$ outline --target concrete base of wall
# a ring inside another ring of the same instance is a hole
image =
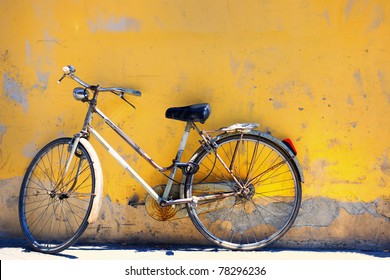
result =
[[[390,250],[390,199],[380,198],[369,203],[359,202],[343,202],[327,198],[315,197],[313,198],[304,198],[299,215],[293,227],[283,238],[273,245],[273,247],[284,248],[317,249]],[[155,244],[204,245],[209,244],[192,224],[189,218],[161,222],[155,220],[148,215],[144,205],[133,206],[116,203],[111,201],[108,195],[103,199],[102,208],[98,219],[95,224],[90,225],[82,237],[81,241],[95,243],[116,243],[139,244],[150,243]],[[22,237],[18,219],[18,202],[19,190],[22,177],[0,180],[0,199],[1,203],[0,220],[0,238],[5,239],[18,239]]]

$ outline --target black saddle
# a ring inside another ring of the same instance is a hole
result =
[[[209,104],[207,103],[204,103],[200,104],[196,104],[188,106],[182,107],[176,107],[167,109],[165,116],[167,118],[189,122],[187,121],[196,122],[200,122],[203,124],[208,118],[211,112],[211,108]]]

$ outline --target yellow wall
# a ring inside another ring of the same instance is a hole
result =
[[[352,238],[349,226],[352,220],[361,225],[367,222],[375,224],[376,230],[355,236],[363,240],[374,240],[383,247],[390,244],[389,222],[390,210],[390,125],[390,2],[386,0],[329,0],[307,1],[302,0],[260,1],[156,1],[88,1],[1,0],[0,6],[0,187],[2,210],[8,209],[8,214],[1,214],[0,232],[17,232],[17,199],[21,177],[36,151],[50,140],[63,135],[72,135],[81,128],[85,106],[72,100],[71,90],[76,84],[68,80],[57,86],[62,66],[72,63],[82,79],[105,86],[131,87],[142,91],[142,97],[131,100],[138,107],[135,111],[115,97],[108,95],[100,99],[101,109],[115,121],[159,163],[169,165],[179,142],[184,123],[164,119],[165,108],[199,102],[210,102],[213,113],[204,128],[215,128],[241,121],[262,123],[261,129],[269,131],[278,138],[291,137],[295,143],[305,176],[303,211],[296,230],[289,238],[313,238],[319,228],[338,225],[336,230],[320,235],[328,241]],[[123,210],[129,201],[143,200],[146,194],[106,153],[99,149],[105,177],[105,194],[108,202]],[[103,129],[102,134],[114,140],[114,144],[153,186],[165,181],[107,130]],[[330,222],[305,218],[311,207],[328,214],[328,207],[338,210]],[[188,147],[195,151],[197,143],[192,141]],[[106,240],[116,235],[108,230]]]

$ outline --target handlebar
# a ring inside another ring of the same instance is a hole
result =
[[[64,73],[61,78],[56,82],[59,83],[66,77],[70,77],[84,87],[89,89],[94,88],[98,91],[101,92],[112,92],[118,94],[122,97],[124,93],[125,94],[130,94],[136,96],[141,96],[141,92],[137,90],[129,89],[131,88],[111,87],[103,87],[97,86],[97,87],[90,85],[79,78],[74,74],[76,70],[73,66],[69,65],[62,68]]]

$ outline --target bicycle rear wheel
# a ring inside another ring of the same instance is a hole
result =
[[[32,161],[26,172],[20,191],[19,206],[19,220],[24,234],[30,245],[37,251],[47,253],[57,253],[71,246],[80,236],[88,226],[88,220],[93,204],[95,189],[95,169],[90,155],[85,147],[79,143],[68,170],[65,175],[65,166],[70,154],[72,138],[60,138],[51,142],[39,151]]]
[[[189,198],[194,196],[199,198],[199,203],[187,203],[187,210],[192,221],[198,230],[210,241],[220,246],[231,249],[252,250],[267,246],[279,239],[290,229],[299,211],[301,200],[301,185],[297,169],[287,152],[270,140],[251,134],[235,134],[216,141],[218,146],[215,150],[200,148],[196,153],[193,162],[199,166],[198,172],[186,177],[186,197]],[[201,200],[206,196],[212,199]]]

